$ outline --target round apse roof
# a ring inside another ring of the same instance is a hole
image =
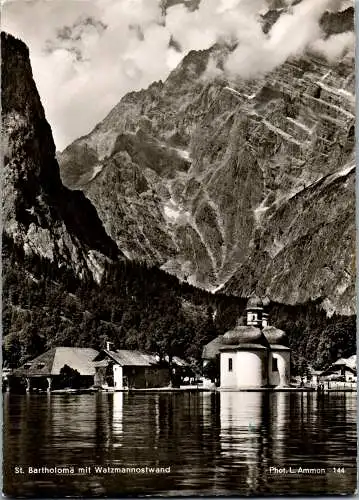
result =
[[[232,330],[231,330],[224,334],[222,341],[224,345],[229,345],[252,344],[267,344],[266,339],[263,335],[260,329],[253,326],[238,326]]]
[[[256,308],[263,308],[263,303],[262,299],[257,296],[253,295],[255,296],[250,297],[247,303],[246,309]]]
[[[267,327],[263,328],[263,333],[269,343],[270,344],[287,346],[288,344],[288,338],[285,332],[284,331],[274,327],[275,326],[265,326]]]

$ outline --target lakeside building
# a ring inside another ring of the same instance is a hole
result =
[[[78,372],[77,383],[82,387],[89,387],[93,385],[95,370],[95,366],[93,360],[98,353],[96,349],[88,348],[66,347],[55,347],[25,363],[20,367],[12,371],[8,376],[8,388],[12,385],[12,381],[19,383],[19,379],[25,380],[26,388],[27,392],[34,389],[47,390],[48,392],[58,387],[61,380],[66,374],[68,368],[68,372],[72,370]]]
[[[352,383],[357,381],[357,359],[356,355],[353,355],[348,358],[341,358],[337,360],[321,373],[320,380],[330,379],[344,382],[348,382]]]
[[[16,389],[29,391],[36,390],[45,390],[49,392],[54,389],[73,388],[79,389],[94,388],[106,390],[120,390],[146,388],[158,388],[170,386],[171,380],[175,382],[185,375],[191,373],[186,362],[177,357],[173,358],[171,364],[171,374],[168,358],[161,361],[157,355],[151,354],[146,354],[136,350],[111,350],[109,341],[105,349],[99,351],[91,348],[69,347],[55,347],[27,362],[15,370],[8,370],[3,377],[3,384],[5,390]]]
[[[298,382],[315,388],[332,389],[355,389],[357,380],[357,355],[353,355],[348,358],[340,358],[323,370],[314,370],[310,365],[308,369],[308,373],[303,376],[297,376],[296,378]]]
[[[94,385],[104,389],[113,388],[116,390],[121,390],[125,388],[146,388],[165,387],[170,385],[170,374],[168,364],[160,363],[157,356],[150,354],[145,354],[138,351],[128,350],[110,350],[109,344],[106,349],[102,350],[94,359],[95,372]]]
[[[246,320],[239,319],[235,328],[213,340],[204,347],[202,356],[205,367],[208,362],[218,362],[219,357],[220,389],[236,389],[274,387],[282,387],[289,386],[290,380],[290,350],[288,346],[288,339],[284,331],[268,325],[268,315],[266,308],[270,302],[262,301],[259,297],[253,296],[248,301],[246,309]]]

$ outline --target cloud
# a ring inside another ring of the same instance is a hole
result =
[[[163,25],[161,9],[157,0],[79,0],[33,0],[8,2],[3,5],[2,28],[24,40],[29,46],[34,77],[49,121],[52,127],[57,148],[62,149],[74,139],[89,132],[111,109],[125,93],[148,86],[152,81],[165,78],[180,57],[171,57],[174,48],[169,50],[170,33]]]
[[[291,56],[300,55],[312,43],[321,38],[321,31],[319,25],[320,18],[325,10],[332,4],[332,0],[304,0],[282,14],[266,36],[261,30],[256,30],[255,35],[251,36],[247,33],[238,33],[239,44],[235,51],[228,58],[225,68],[228,72],[245,78],[252,78],[260,74],[265,74],[284,62]]]
[[[309,50],[315,54],[321,55],[325,57],[329,63],[334,63],[344,57],[355,57],[354,51],[355,49],[355,36],[354,32],[345,32],[339,34],[333,35],[326,39],[317,39],[309,46]]]
[[[84,53],[86,53],[86,46],[92,42],[96,43],[99,34],[101,34],[107,27],[104,23],[89,16],[84,16],[75,21],[72,26],[64,26],[57,30],[55,38],[47,40],[45,44],[45,52],[51,53],[56,51],[64,49],[74,54],[75,58],[79,61],[84,60]]]
[[[336,49],[328,43],[321,50],[318,21],[322,12],[333,0],[304,0],[281,16],[268,36],[262,32],[259,13],[267,8],[274,0],[201,0],[197,9],[189,8],[183,3],[172,2],[164,17],[163,1],[155,0],[15,0],[6,2],[2,9],[2,28],[24,40],[29,46],[34,76],[49,121],[52,127],[57,148],[62,149],[74,139],[91,131],[119,101],[123,95],[130,91],[146,87],[155,80],[164,79],[190,49],[206,49],[219,40],[238,41],[237,49],[230,56],[226,64],[226,70],[243,77],[270,70],[291,55],[300,53],[308,45],[333,55]],[[208,74],[217,75],[217,69],[209,68]],[[286,0],[283,5],[292,3]],[[341,0],[334,0],[338,5]]]

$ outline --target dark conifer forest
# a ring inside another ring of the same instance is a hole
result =
[[[218,335],[224,333],[234,326],[238,317],[244,313],[246,299],[210,293],[181,282],[175,277],[155,267],[128,261],[123,261],[107,266],[100,284],[91,279],[80,280],[70,270],[58,267],[48,260],[35,255],[29,256],[8,237],[3,235],[3,361],[10,367],[16,367],[54,346],[70,346],[103,348],[107,340],[113,342],[115,348],[139,349],[148,352],[158,353],[161,357],[178,355],[190,361],[200,370],[200,359],[203,346]],[[295,373],[305,373],[309,366],[316,368],[324,368],[340,356],[348,356],[355,353],[356,331],[355,316],[328,316],[315,302],[297,306],[274,304],[270,305],[270,323],[288,332],[292,352],[292,367]]]

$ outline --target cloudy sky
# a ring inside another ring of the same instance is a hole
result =
[[[189,50],[208,48],[219,39],[235,39],[239,41],[238,47],[227,62],[226,69],[244,78],[253,76],[259,71],[269,71],[292,55],[299,54],[309,45],[316,47],[329,58],[338,57],[347,46],[354,42],[350,36],[333,38],[329,41],[323,41],[318,22],[324,10],[342,8],[349,2],[340,0],[304,0],[299,4],[289,8],[276,24],[269,35],[263,35],[259,21],[259,14],[265,11],[270,0],[202,0],[197,10],[191,10],[186,7],[186,0],[167,9],[165,16],[160,0],[8,0],[2,6],[2,28],[25,41],[29,47],[34,76],[47,116],[52,128],[57,149],[61,150],[76,138],[89,132],[128,91],[147,87],[154,80],[165,79],[169,73]],[[291,0],[281,0],[290,7]]]

